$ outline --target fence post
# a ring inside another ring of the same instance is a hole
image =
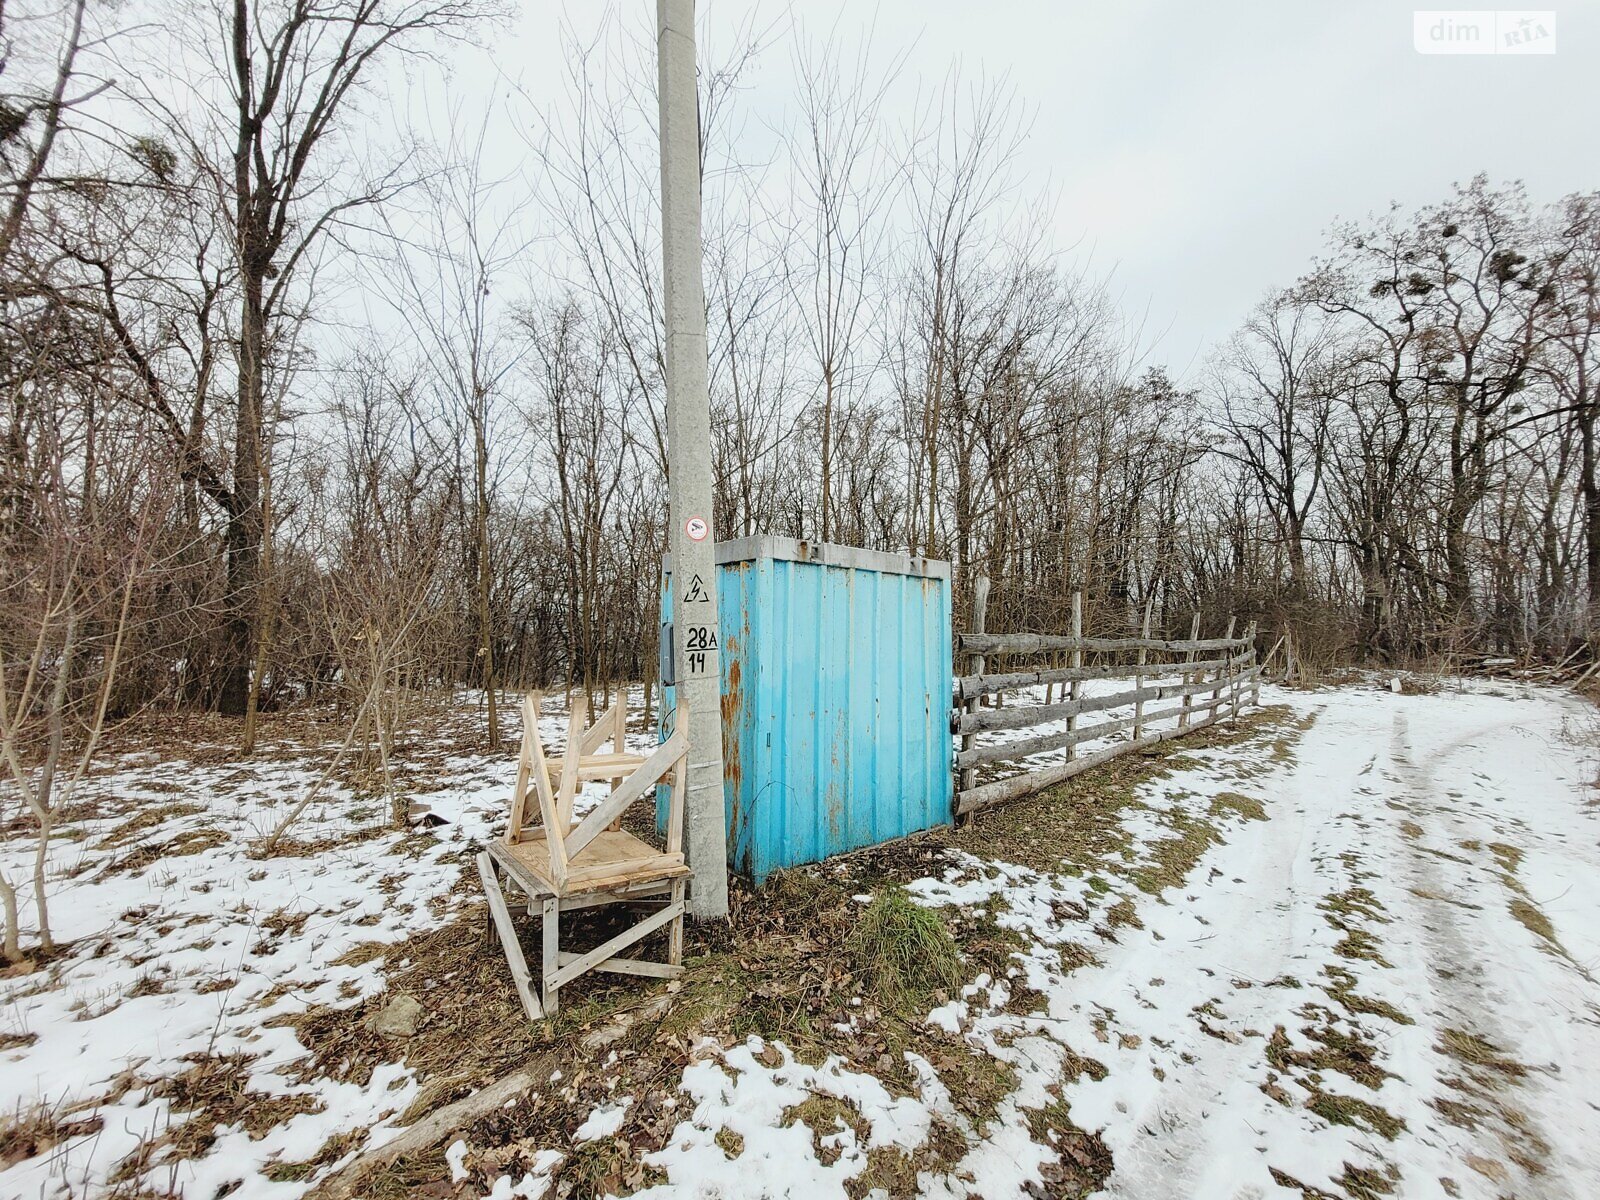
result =
[[[1073,651],[1073,667],[1077,669],[1083,666],[1083,653],[1081,643],[1083,629],[1082,592],[1078,590],[1073,592],[1071,608],[1071,622],[1072,636],[1079,641]],[[1081,681],[1074,679],[1069,684],[1069,700],[1076,701],[1081,695]],[[1078,722],[1077,713],[1068,716],[1068,733],[1076,732]],[[1077,755],[1076,742],[1067,745],[1066,761],[1073,761]]]
[[[1214,719],[1223,703],[1222,697],[1226,681],[1231,674],[1232,651],[1230,647],[1223,646],[1223,663],[1218,669],[1209,709],[1208,716]],[[1236,616],[1230,616],[1224,636],[1224,641],[1232,639],[1236,625]]]
[[[1246,681],[1242,679],[1236,679],[1233,690],[1231,720],[1236,722],[1240,712],[1242,699]],[[1254,645],[1256,629],[1256,623],[1253,619],[1247,626],[1246,632],[1252,664],[1255,656]]]
[[[1182,699],[1182,710],[1179,717],[1179,729],[1187,728],[1190,722],[1190,712],[1192,705],[1192,695],[1189,689],[1196,683],[1194,670],[1183,672],[1182,677],[1184,692]],[[1198,610],[1193,613],[1188,640],[1192,642],[1198,639],[1200,626],[1200,614]],[[1191,647],[1186,653],[1184,662],[1193,664],[1196,651]]]
[[[972,618],[972,632],[980,634],[986,632],[986,610],[991,580],[981,572],[974,581],[974,600]],[[966,791],[975,784],[976,767],[967,767],[961,772],[959,791]],[[986,655],[978,654],[970,657],[970,668],[973,674],[981,676],[986,666]],[[966,701],[966,712],[976,713],[983,693],[979,692]],[[962,750],[969,750],[974,746],[977,734],[969,733],[962,737]]]
[[[1252,694],[1251,705],[1258,707],[1260,703],[1260,694],[1261,678],[1264,671],[1264,663],[1258,662],[1256,658],[1254,636],[1256,629],[1256,624],[1252,621],[1252,665],[1254,672],[1252,683]]]
[[[1142,732],[1144,703],[1142,699],[1136,699],[1132,732],[1132,739],[1136,741],[1141,737]],[[1147,649],[1141,645],[1137,652],[1137,665],[1142,669],[1136,671],[1134,677],[1136,693],[1143,689],[1144,675],[1142,668],[1147,663]],[[1147,641],[1150,637],[1153,601],[1153,595],[1146,600],[1140,636]]]

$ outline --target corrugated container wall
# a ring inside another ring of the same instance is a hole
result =
[[[784,538],[762,536],[717,545],[724,752],[730,865],[758,883],[777,870],[898,838],[951,820],[952,754],[949,714],[952,691],[951,589],[949,563]],[[670,729],[674,711],[673,689],[666,688],[661,709],[663,729]],[[670,572],[663,589],[661,620],[670,620]]]

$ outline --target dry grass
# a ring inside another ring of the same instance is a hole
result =
[[[1435,1048],[1438,1052],[1447,1055],[1470,1070],[1478,1080],[1487,1086],[1498,1088],[1508,1083],[1519,1082],[1528,1075],[1528,1067],[1505,1056],[1498,1046],[1479,1035],[1454,1028],[1445,1028]]]
[[[52,1107],[36,1106],[25,1109],[19,1108],[0,1119],[0,1171],[17,1163],[47,1152],[54,1147],[74,1138],[93,1135],[101,1130],[103,1122],[100,1117],[74,1118]]]
[[[911,902],[902,885],[940,870],[950,848],[1039,868],[1128,874],[1131,850],[1122,822],[1140,787],[1183,767],[1189,747],[1235,745],[1281,727],[1282,713],[1256,713],[1152,753],[1125,758],[1061,788],[983,815],[963,828],[944,828],[816,867],[778,874],[757,894],[734,883],[731,922],[690,928],[685,972],[662,1011],[630,1024],[600,1055],[582,1050],[581,1037],[611,1023],[620,1008],[665,993],[663,985],[592,974],[564,989],[561,1017],[535,1027],[524,1021],[482,903],[465,905],[447,924],[394,945],[358,946],[344,961],[387,960],[389,993],[346,1008],[319,1008],[287,1021],[310,1051],[301,1076],[367,1083],[375,1066],[401,1058],[419,1073],[421,1089],[403,1124],[534,1061],[561,1075],[462,1131],[473,1148],[474,1185],[526,1170],[541,1147],[564,1152],[553,1193],[578,1198],[634,1189],[655,1179],[642,1159],[662,1146],[684,1115],[678,1085],[702,1038],[731,1046],[751,1035],[783,1042],[808,1063],[835,1054],[898,1094],[913,1094],[918,1086],[903,1057],[912,1050],[935,1066],[963,1117],[982,1132],[1018,1081],[1007,1065],[922,1022],[921,1017],[981,970],[1005,978],[1021,939],[998,925],[1001,906],[929,911]],[[287,1118],[306,1099],[264,1097],[249,1091],[246,1060],[207,1057],[162,1087],[179,1118],[126,1169],[131,1176],[159,1150],[199,1154],[220,1124],[241,1123],[253,1135]],[[1060,1100],[1030,1115],[1033,1134],[1062,1154],[1049,1182],[1050,1195],[1075,1196],[1095,1190],[1111,1167],[1100,1139],[1075,1128]],[[1209,820],[1263,817],[1261,802],[1227,792],[1200,818],[1177,818],[1147,882],[1159,889],[1182,877],[1214,837]],[[911,1195],[919,1172],[949,1170],[969,1148],[966,1137],[942,1124],[915,1155],[872,1151],[860,1192],[879,1186],[891,1197]],[[143,731],[148,743],[189,762],[229,761],[234,726],[192,714]],[[446,1190],[447,1167],[439,1149],[400,1159],[364,1182],[360,1194],[390,1198]],[[330,708],[266,715],[261,756],[326,745],[340,724]],[[441,723],[431,742],[410,747],[415,764],[402,786],[433,786],[453,753],[476,748],[477,733],[456,715]],[[372,1033],[368,1019],[398,991],[420,998],[426,1011],[414,1038],[389,1040]],[[635,1098],[619,1135],[579,1145],[572,1134],[587,1112],[624,1094]],[[278,1181],[300,1180],[352,1149],[352,1135],[333,1138],[311,1159],[270,1168]],[[573,915],[569,943],[575,948],[605,940],[617,920],[600,911]],[[263,920],[258,947],[269,949],[297,936],[296,916],[285,912]],[[202,852],[208,831],[202,828],[153,849],[155,854]],[[1061,949],[1064,970],[1094,961],[1088,949],[1070,944]],[[1012,980],[1010,1007],[1027,1011],[1039,998]],[[1131,900],[1123,900],[1108,916],[1109,927],[1136,919]],[[1100,1063],[1076,1058],[1067,1073],[1104,1074]],[[280,853],[314,854],[322,843],[284,844]],[[466,869],[459,895],[476,899],[476,878]],[[530,951],[537,922],[520,921]],[[1096,934],[1085,910],[1083,917],[1086,943]],[[168,805],[161,819],[190,814]]]
[[[167,1100],[173,1121],[157,1135],[142,1142],[136,1152],[118,1163],[113,1180],[124,1184],[137,1179],[161,1159],[179,1160],[200,1156],[212,1147],[222,1126],[240,1126],[251,1138],[258,1138],[295,1115],[319,1110],[316,1100],[302,1095],[279,1095],[253,1091],[249,1085],[251,1056],[242,1054],[190,1056],[186,1059],[191,1065],[180,1074],[158,1081],[151,1089],[152,1096]]]
[[[426,998],[429,1013],[403,1053],[424,1074],[422,1093],[407,1122],[541,1053],[562,1073],[559,1084],[528,1095],[465,1130],[477,1184],[526,1170],[540,1147],[569,1153],[553,1183],[554,1193],[580,1198],[638,1186],[644,1157],[664,1144],[683,1112],[673,1105],[682,1071],[701,1038],[732,1046],[752,1036],[785,1043],[802,1061],[816,1063],[833,1054],[881,1079],[892,1092],[912,1095],[917,1085],[903,1059],[908,1049],[925,1057],[940,1074],[960,1112],[981,1132],[1017,1082],[1010,1067],[921,1022],[922,1015],[980,969],[1003,978],[1021,940],[998,925],[996,907],[932,912],[911,902],[902,885],[938,871],[949,847],[1042,870],[1127,870],[1130,847],[1122,822],[1140,787],[1183,767],[1189,747],[1235,745],[1280,728],[1282,712],[1250,714],[1234,730],[1215,725],[1156,753],[1121,759],[1068,785],[982,815],[962,828],[942,828],[814,867],[777,873],[756,893],[733,881],[730,923],[689,928],[685,973],[661,1014],[633,1022],[607,1045],[604,1069],[578,1048],[582,1036],[610,1023],[618,1010],[662,990],[606,975],[588,975],[562,991],[562,1015],[537,1029],[522,1022],[498,947],[471,928],[481,914],[394,947],[361,951],[412,965],[389,976],[390,988]],[[362,1022],[381,999],[361,1008],[309,1014],[295,1024],[315,1053],[315,1071],[361,1078],[398,1048],[375,1042]],[[1050,1194],[1079,1196],[1097,1188],[1111,1167],[1103,1143],[1073,1126],[1064,1103],[1032,1115],[1035,1132],[1062,1153]],[[874,1151],[856,1194],[879,1186],[892,1197],[912,1195],[917,1172],[949,1170],[968,1149],[966,1138],[941,1125],[916,1156]],[[1214,835],[1204,817],[1180,821],[1149,882],[1160,887],[1183,876]],[[438,1152],[406,1159],[369,1181],[364,1194],[399,1197],[442,1182],[446,1169]],[[635,1098],[619,1136],[579,1148],[570,1140],[574,1127],[595,1106],[624,1093]],[[789,1113],[820,1135],[862,1119],[839,1101],[814,1098]],[[597,944],[611,931],[603,912],[576,915],[570,934],[573,945]],[[1212,807],[1216,819],[1264,816],[1257,802],[1230,792]],[[1088,950],[1069,945],[1062,952],[1066,969],[1094,961]],[[1013,981],[1011,1007],[1026,1010],[1038,999]],[[1076,1058],[1067,1074],[1104,1075],[1100,1063]],[[1124,901],[1111,921],[1135,919],[1132,901]],[[530,952],[535,924],[522,923]],[[867,907],[853,897],[873,894]]]

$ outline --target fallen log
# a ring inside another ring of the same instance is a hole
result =
[[[363,1152],[312,1189],[306,1200],[351,1200],[359,1194],[358,1190],[373,1172],[391,1165],[404,1156],[431,1149],[459,1130],[491,1112],[540,1083],[548,1081],[557,1064],[554,1052],[547,1052],[536,1057],[532,1065],[514,1071],[475,1093],[439,1108],[380,1145]]]

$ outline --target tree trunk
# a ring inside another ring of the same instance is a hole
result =
[[[1597,476],[1595,425],[1595,406],[1585,399],[1580,402],[1577,416],[1581,438],[1580,490],[1582,499],[1586,554],[1585,563],[1587,591],[1587,634],[1592,639],[1600,634],[1600,480]]]
[[[261,500],[261,465],[265,328],[262,273],[255,266],[246,247],[247,268],[239,334],[239,374],[235,431],[234,479],[225,537],[227,578],[223,646],[223,682],[217,708],[224,714],[241,716],[247,711],[257,630],[263,527]]]
[[[477,565],[477,583],[478,653],[482,660],[481,677],[487,700],[487,732],[490,748],[499,747],[500,739],[496,691],[497,681],[494,662],[491,611],[492,566],[490,552],[488,525],[489,501],[487,483],[488,460],[483,415],[480,409],[475,411],[473,419],[475,476],[474,530]],[[480,395],[474,402],[481,405],[482,399]]]

